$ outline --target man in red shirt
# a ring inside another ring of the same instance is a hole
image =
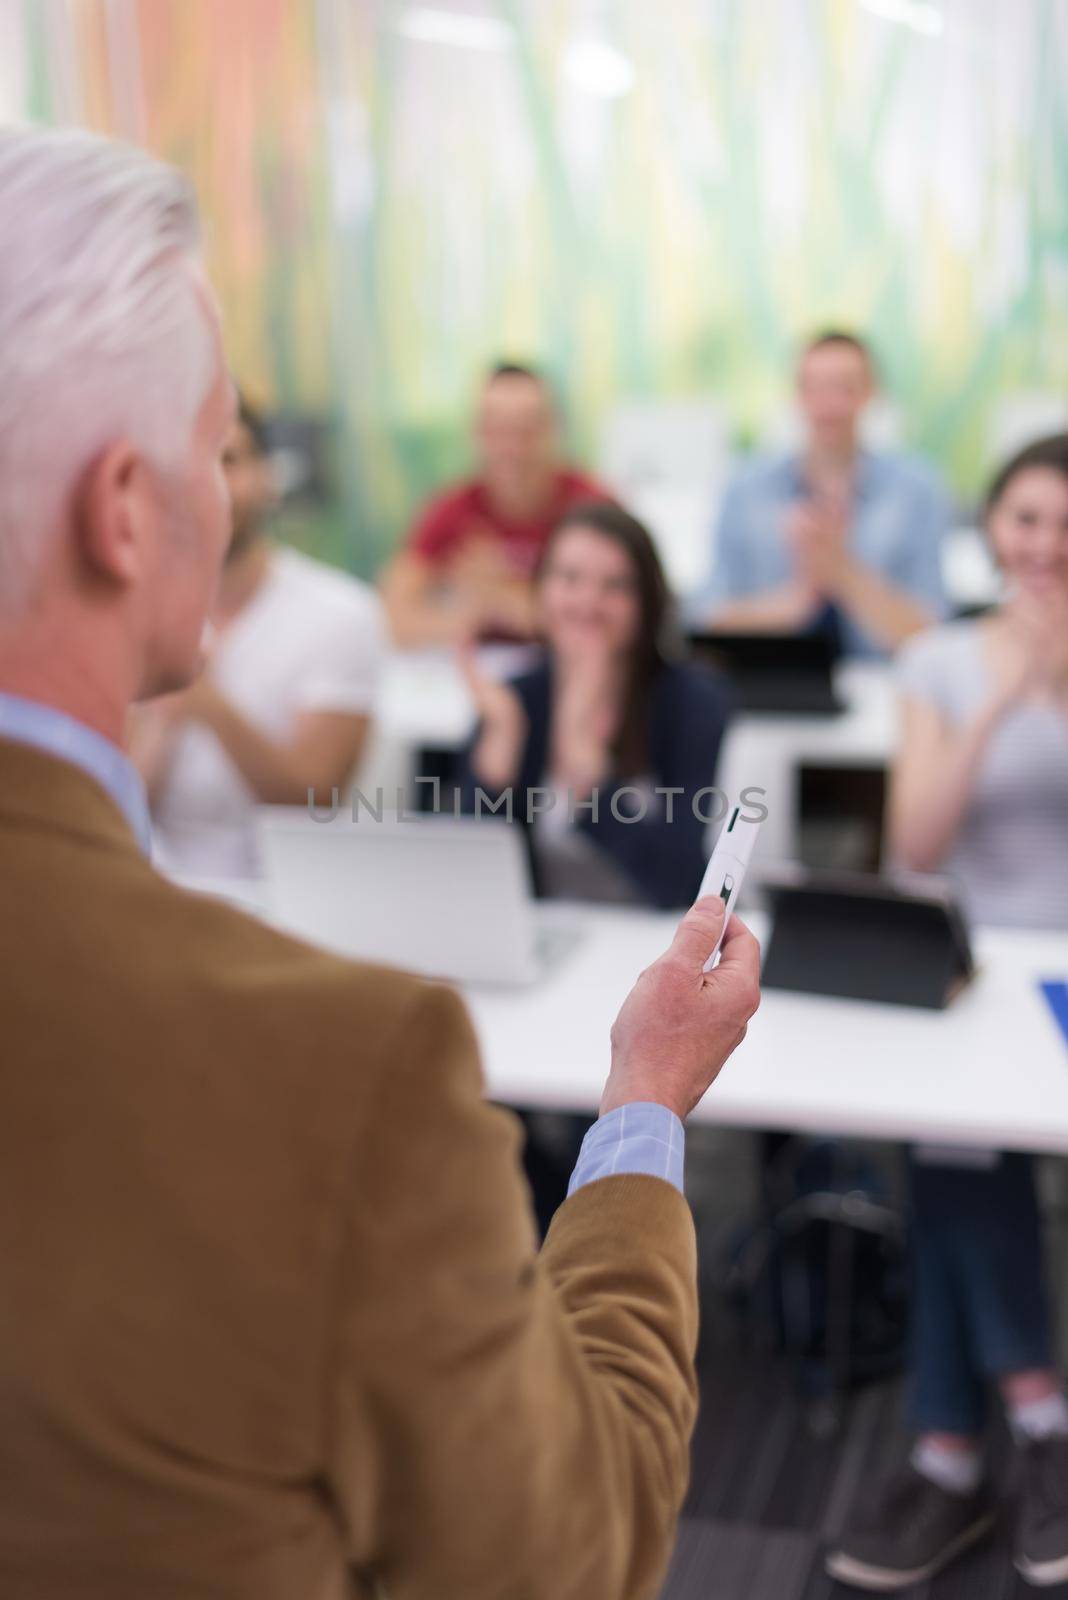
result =
[[[476,418],[477,476],[435,497],[418,516],[407,543],[382,575],[382,590],[396,642],[405,646],[445,645],[471,638],[499,637],[528,638],[535,632],[535,617],[531,579],[541,552],[556,523],[568,507],[578,500],[611,498],[602,486],[560,462],[557,416],[548,386],[535,371],[513,364],[499,364],[483,386]]]

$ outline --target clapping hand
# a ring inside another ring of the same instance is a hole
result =
[[[996,656],[996,697],[999,704],[1006,707],[1035,694],[1063,694],[1068,688],[1068,595],[1060,589],[1040,598],[1032,595],[1019,596],[1007,610]]]
[[[849,544],[849,515],[846,503],[840,499],[823,498],[798,502],[791,507],[787,515],[785,530],[795,569],[802,588],[826,599],[834,598],[847,581],[852,565]]]
[[[477,776],[491,790],[498,791],[515,781],[528,729],[528,720],[519,696],[509,685],[486,674],[480,666],[475,646],[469,642],[458,649],[457,659],[481,725],[479,738],[472,762]]]
[[[498,536],[477,523],[448,566],[448,581],[454,595],[458,636],[465,642],[495,630],[521,637],[530,636],[535,630],[536,610],[529,580],[517,570]]]

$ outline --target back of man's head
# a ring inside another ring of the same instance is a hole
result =
[[[31,591],[51,537],[62,528],[73,489],[95,458],[114,441],[123,438],[162,468],[178,463],[188,447],[194,421],[211,383],[216,358],[211,327],[193,269],[199,230],[193,192],[178,172],[137,150],[81,131],[0,128],[0,609],[15,615]]]

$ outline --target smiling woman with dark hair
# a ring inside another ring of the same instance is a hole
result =
[[[915,637],[902,653],[903,737],[892,788],[890,822],[893,853],[907,868],[948,873],[976,922],[1068,931],[1068,435],[1057,435],[1021,451],[996,475],[986,501],[987,531],[1005,583],[1005,601],[986,616],[952,623]],[[912,1368],[912,1420],[919,1438],[911,1466],[880,1499],[867,1526],[854,1530],[829,1560],[833,1576],[882,1593],[925,1579],[993,1525],[981,1453],[988,1385],[996,1383],[1022,1454],[1023,1484],[1015,1561],[1026,1580],[1041,1586],[1068,1581],[1068,1405],[1053,1358],[1032,1160],[1021,1154],[971,1153],[964,1165],[949,1152],[927,1150],[910,1164],[916,1266]]]
[[[700,792],[712,786],[728,710],[722,682],[706,671],[671,659],[669,593],[655,546],[643,525],[617,505],[590,503],[573,507],[558,525],[544,553],[537,576],[537,595],[546,650],[545,663],[510,684],[490,683],[467,657],[467,670],[480,714],[480,727],[468,753],[465,792],[468,809],[475,809],[476,788],[495,799],[510,788],[513,814],[523,825],[533,810],[533,856],[539,892],[575,899],[642,902],[665,907],[686,905],[698,890],[704,859],[705,820],[716,811],[716,798]]]
[[[540,561],[534,586],[546,656],[540,665],[507,685],[482,676],[471,652],[464,659],[481,722],[465,758],[462,788],[466,810],[476,810],[479,789],[494,803],[510,792],[512,817],[527,832],[537,891],[544,897],[676,907],[694,900],[704,868],[706,821],[716,813],[716,796],[700,793],[712,787],[727,715],[726,690],[710,671],[674,660],[670,595],[655,546],[645,526],[616,504],[586,502],[576,506],[556,525]],[[542,1234],[567,1193],[568,1176],[589,1123],[586,1118],[527,1116],[524,1159]]]

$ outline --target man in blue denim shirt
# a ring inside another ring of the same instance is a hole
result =
[[[944,609],[939,547],[950,516],[947,495],[932,470],[913,458],[872,453],[860,444],[860,421],[875,388],[874,362],[866,345],[850,334],[831,331],[806,346],[798,368],[797,391],[806,434],[800,452],[751,462],[742,468],[728,487],[719,518],[712,583],[700,600],[702,619],[730,631],[799,631],[831,627],[848,655],[875,656],[891,652],[910,634],[934,621]]]

